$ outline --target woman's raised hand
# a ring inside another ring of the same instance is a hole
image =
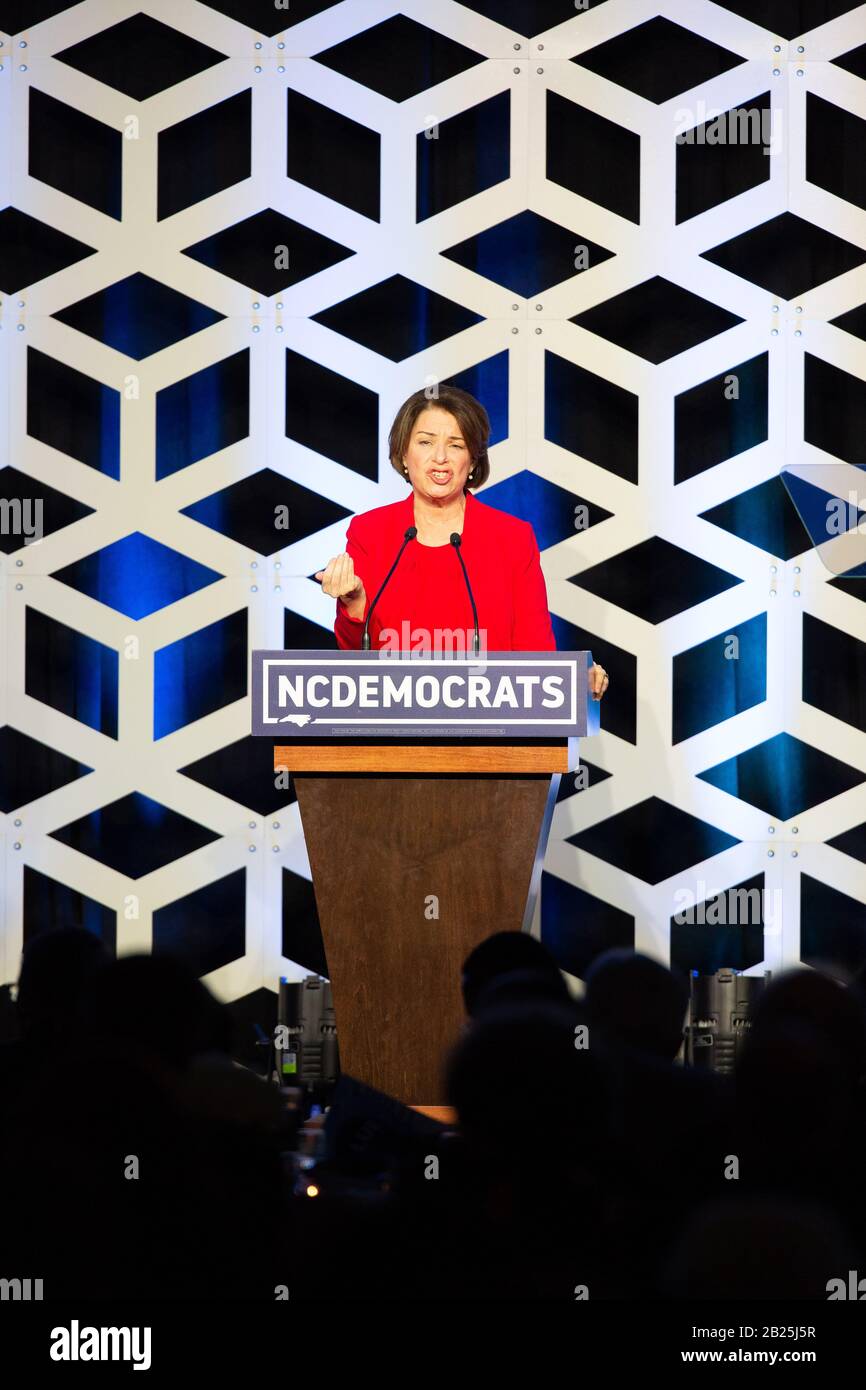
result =
[[[323,592],[341,601],[351,616],[361,616],[366,606],[366,594],[363,581],[355,572],[352,558],[345,552],[332,558],[323,570],[316,571],[315,578],[321,581]]]
[[[588,672],[588,680],[589,688],[592,698],[596,700],[600,700],[606,691],[609,684],[609,678],[604,668],[595,662]]]

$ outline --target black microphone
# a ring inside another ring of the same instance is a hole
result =
[[[403,543],[392,565],[368,609],[364,625],[362,640],[362,651],[370,650],[370,639],[368,628],[373,611],[386,586],[394,572],[405,549],[407,544],[417,536],[417,527],[411,526],[405,531]]]
[[[478,655],[480,649],[480,643],[478,619],[477,611],[466,566],[460,549],[461,543],[461,535],[455,532],[450,535],[450,543],[454,547],[461,565],[473,613],[474,623],[473,652]]]

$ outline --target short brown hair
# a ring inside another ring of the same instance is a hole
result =
[[[389,450],[391,465],[403,476],[403,460],[415,422],[424,409],[439,409],[449,412],[457,419],[472,459],[472,479],[467,481],[466,488],[479,488],[489,478],[490,466],[487,448],[490,432],[490,421],[484,406],[468,392],[452,385],[439,385],[434,396],[427,395],[427,388],[416,391],[399,408],[389,433]]]

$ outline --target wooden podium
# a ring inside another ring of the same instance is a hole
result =
[[[390,717],[369,703],[371,683],[416,679],[418,692],[438,674],[464,690],[476,679],[477,658],[446,664],[383,664],[370,652],[254,652],[254,733],[277,735],[279,726],[298,736],[274,746],[274,770],[289,772],[295,784],[333,994],[342,1071],[409,1105],[429,1107],[445,1104],[443,1065],[448,1048],[458,1039],[465,1020],[460,987],[461,966],[472,948],[496,931],[530,929],[560,776],[578,768],[578,737],[598,728],[598,705],[587,698],[584,670],[592,663],[591,653],[512,653],[484,658],[493,680],[541,681],[518,671],[545,672],[545,700],[536,695],[528,713],[504,708],[475,724],[444,705],[386,728],[375,727]],[[560,685],[568,693],[556,717],[546,709]],[[363,684],[367,709],[355,699]]]
[[[410,1105],[444,1105],[442,1065],[446,1049],[458,1038],[464,1018],[459,969],[472,948],[495,931],[529,929],[560,775],[569,769],[569,739],[507,744],[497,741],[449,746],[400,744],[372,746],[328,743],[315,746],[276,746],[274,765],[293,774],[309,858],[336,1013],[341,1068],[354,1077]]]

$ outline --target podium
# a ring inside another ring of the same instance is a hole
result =
[[[334,1000],[341,1070],[411,1106],[445,1105],[443,1063],[465,1022],[460,986],[461,965],[474,946],[496,931],[530,929],[537,898],[544,855],[561,775],[577,769],[577,731],[597,728],[597,705],[590,713],[585,690],[565,719],[566,735],[553,736],[531,720],[476,721],[455,731],[455,718],[438,719],[428,707],[420,720],[399,719],[394,726],[376,724],[377,712],[359,726],[357,714],[332,722],[335,706],[328,704],[319,738],[304,714],[281,716],[253,729],[274,736],[274,723],[292,720],[293,739],[274,746],[274,769],[289,771],[296,789]],[[309,666],[310,653],[254,653],[261,661],[254,675],[255,706],[267,706],[268,657],[291,672]],[[530,668],[538,656],[549,663],[567,657],[583,670],[592,664],[591,653],[508,654],[502,665]],[[358,672],[377,661],[375,653],[316,653],[323,665]],[[409,664],[422,675],[441,666],[417,660]],[[494,657],[482,657],[479,669],[487,669]],[[353,737],[339,733],[349,723]]]

